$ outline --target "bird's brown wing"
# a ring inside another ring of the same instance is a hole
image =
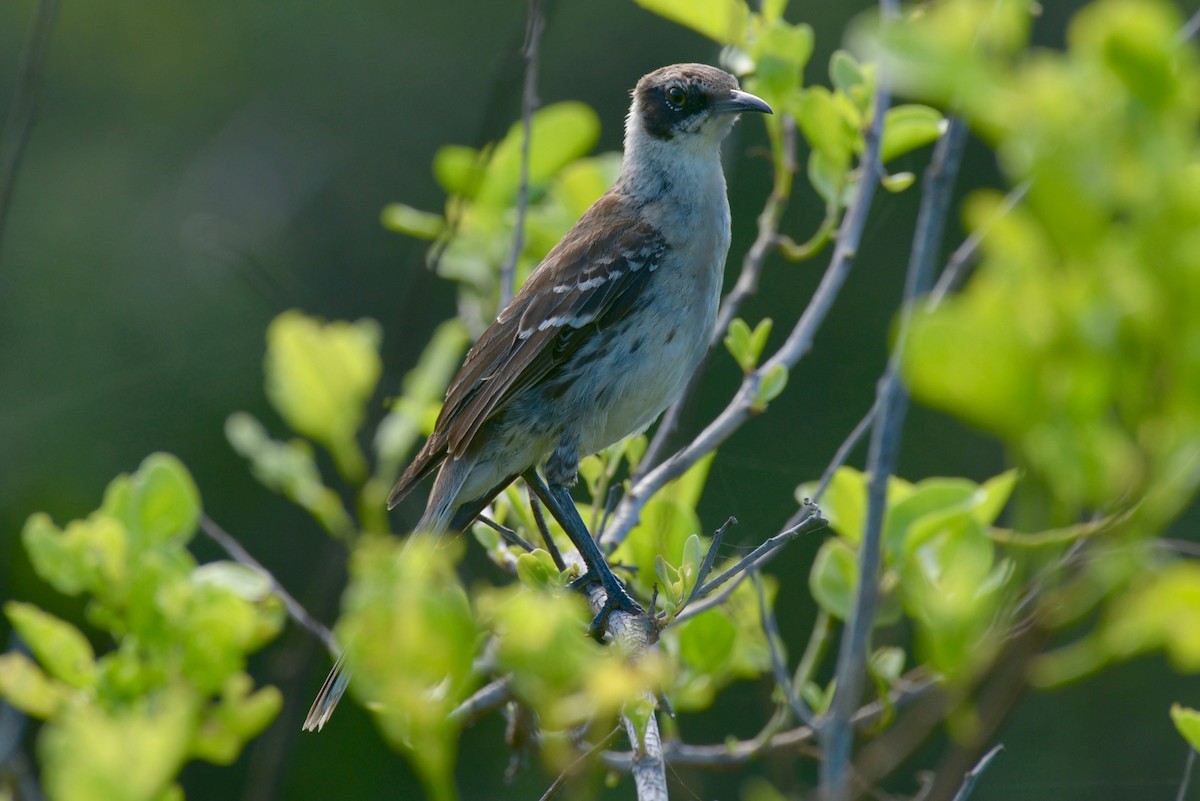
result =
[[[484,424],[503,410],[519,391],[536,383],[569,358],[590,337],[624,317],[640,295],[653,271],[658,267],[666,248],[662,235],[649,224],[638,220],[625,199],[611,194],[600,199],[568,233],[529,278],[516,297],[473,346],[452,383],[432,434],[389,496],[389,509],[448,456],[460,457],[471,448]]]

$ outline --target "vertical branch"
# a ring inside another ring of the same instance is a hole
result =
[[[0,233],[2,233],[19,163],[34,119],[35,104],[51,33],[57,12],[58,0],[39,0],[29,36],[20,59],[19,77],[3,132],[0,136]]]
[[[656,716],[653,712],[648,716],[644,739],[639,739],[636,727],[629,717],[623,716],[622,720],[633,749],[631,769],[635,782],[638,801],[668,801],[665,762]]]
[[[499,284],[499,309],[507,307],[515,293],[515,271],[524,243],[524,226],[528,204],[531,137],[531,118],[537,103],[537,67],[540,39],[545,24],[541,0],[528,0],[528,18],[523,53],[525,68],[522,102],[522,115],[523,137],[516,219],[514,228],[512,248],[509,258],[501,269]]]
[[[946,218],[965,142],[966,126],[955,118],[939,140],[924,178],[923,192],[904,290],[901,329],[887,367],[878,384],[876,421],[872,431],[868,459],[868,512],[859,558],[859,582],[854,609],[841,643],[836,674],[837,690],[821,732],[824,751],[820,781],[825,801],[839,801],[850,796],[850,756],[853,733],[851,718],[857,708],[878,599],[878,575],[880,570],[882,525],[886,506],[886,487],[896,462],[903,425],[908,406],[908,395],[900,388],[897,376],[899,356],[903,349],[913,301],[930,288],[934,261],[943,239]],[[886,89],[879,90],[884,99],[877,107],[875,122],[878,126],[886,103]]]

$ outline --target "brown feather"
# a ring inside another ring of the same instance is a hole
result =
[[[388,504],[390,509],[448,456],[460,458],[482,443],[477,441],[485,424],[501,412],[518,392],[540,381],[568,359],[592,334],[614,323],[628,312],[666,249],[661,234],[637,217],[637,210],[626,197],[610,192],[595,203],[538,266],[513,300],[471,348],[451,385],[431,436],[390,493]]]

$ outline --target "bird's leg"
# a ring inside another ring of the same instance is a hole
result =
[[[575,582],[574,586],[582,586],[598,581],[605,592],[606,599],[602,608],[592,621],[589,632],[595,639],[602,640],[609,615],[616,610],[622,610],[637,614],[644,614],[644,610],[628,593],[621,582],[612,571],[594,539],[588,531],[578,512],[566,486],[560,483],[551,483],[548,487],[537,473],[535,468],[531,468],[522,475],[534,495],[541,501],[560,524],[579,552],[588,572]]]

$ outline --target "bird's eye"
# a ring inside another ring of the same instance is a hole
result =
[[[667,92],[667,99],[674,107],[682,107],[687,99],[687,94],[680,86],[671,86]]]

